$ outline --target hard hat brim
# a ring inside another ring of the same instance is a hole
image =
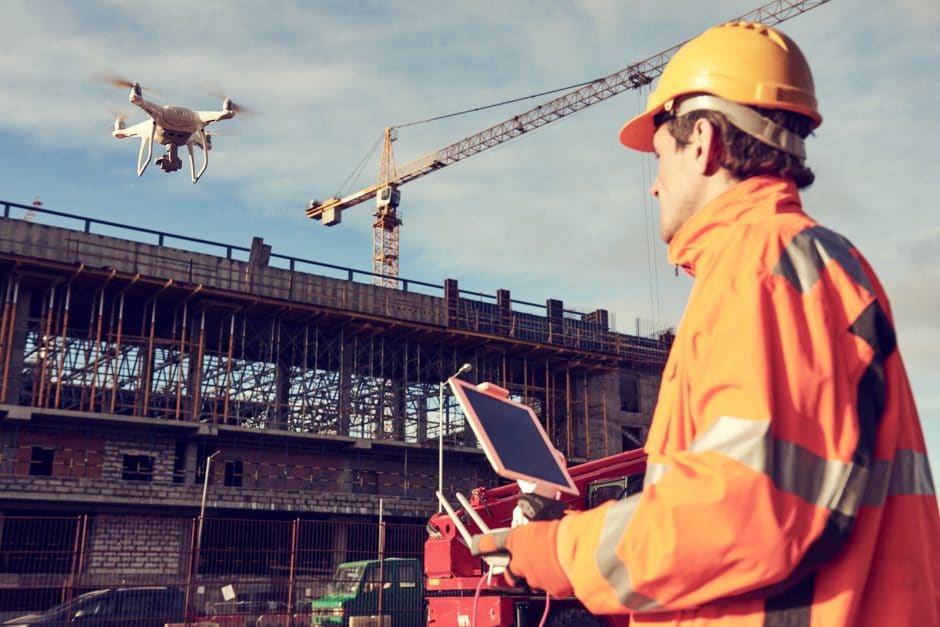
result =
[[[619,134],[619,140],[625,146],[641,152],[654,152],[653,139],[656,129],[654,118],[657,113],[663,109],[660,107],[650,110],[636,116],[623,125]]]

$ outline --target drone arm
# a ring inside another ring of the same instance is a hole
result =
[[[162,116],[163,108],[141,97],[136,95],[132,92],[130,99],[130,103],[136,105],[153,118]]]
[[[138,166],[137,170],[139,178],[143,174],[153,157],[153,147],[156,128],[156,124],[152,122],[150,136],[141,134],[141,145],[138,158]],[[145,151],[149,151],[145,160],[144,155]]]
[[[199,120],[202,122],[203,126],[216,122],[233,118],[234,116],[234,112],[230,110],[222,110],[220,111],[196,111],[195,113]]]

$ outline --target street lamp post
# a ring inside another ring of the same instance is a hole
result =
[[[444,380],[439,383],[439,412],[438,463],[439,483],[438,492],[443,495],[443,443],[444,421],[444,387],[448,381]],[[471,363],[464,363],[453,375],[454,378],[473,369]],[[442,513],[442,506],[439,501],[438,508],[438,513]]]
[[[206,457],[206,463],[202,495],[197,530],[195,551],[191,555],[186,593],[185,605],[188,613],[192,608],[191,607],[194,602],[193,589],[195,585],[199,569],[199,561],[201,557],[201,547],[206,499],[207,497],[208,480],[212,459],[219,454],[219,450]]]
[[[196,549],[197,559],[199,558],[201,550],[201,545],[203,529],[204,516],[207,494],[208,480],[212,461],[214,457],[218,455],[221,451],[216,451],[207,457],[206,462],[206,466],[204,476],[204,482],[202,494],[198,528]]]

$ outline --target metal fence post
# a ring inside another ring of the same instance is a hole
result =
[[[294,611],[295,572],[297,559],[300,519],[296,517],[292,524],[292,531],[289,568],[288,583],[287,602],[288,624],[292,623],[292,618]]]

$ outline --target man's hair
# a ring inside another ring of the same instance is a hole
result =
[[[729,122],[724,114],[710,110],[698,110],[665,122],[668,130],[676,140],[679,148],[687,146],[695,123],[700,118],[708,119],[718,130],[721,143],[719,147],[718,164],[742,180],[753,176],[769,174],[793,180],[799,190],[813,184],[815,176],[811,169],[805,166],[802,159],[766,144],[740,130]],[[813,130],[813,121],[805,115],[783,110],[776,110],[754,107],[757,112],[805,139]]]

